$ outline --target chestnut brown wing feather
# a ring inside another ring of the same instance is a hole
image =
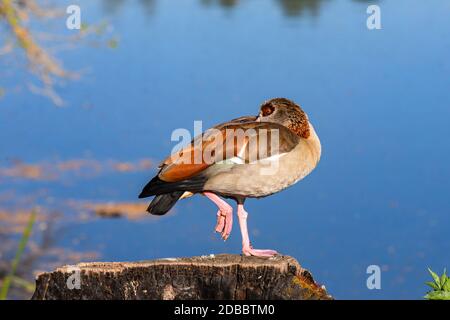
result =
[[[178,152],[173,154],[163,161],[158,177],[163,181],[168,182],[176,182],[192,178],[200,173],[212,165],[224,160],[232,158],[239,157],[244,163],[248,163],[257,160],[270,156],[289,151],[298,143],[299,137],[283,126],[275,123],[256,122],[254,117],[242,117],[214,127],[215,130],[208,130],[202,135],[197,137],[187,146]],[[271,150],[270,139],[273,139],[273,130],[277,130],[278,138],[278,148]],[[266,130],[268,138],[265,143],[260,143],[261,129]]]
[[[180,150],[179,152],[172,154],[164,160],[162,162],[159,166],[160,170],[158,176],[162,181],[173,182],[183,180],[191,177],[195,175],[211,165],[203,161],[194,161],[199,151],[201,155],[202,150],[205,146],[201,141],[206,133],[203,133],[193,139],[190,144]],[[229,125],[243,123],[255,122],[257,116],[243,116],[215,126],[212,128],[215,129],[220,130]],[[184,161],[185,163],[175,161],[180,158],[191,161]],[[186,158],[182,158],[182,157],[186,156]]]

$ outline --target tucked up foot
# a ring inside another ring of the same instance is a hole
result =
[[[225,201],[215,194],[210,192],[204,192],[203,194],[207,197],[217,205],[219,209],[217,213],[217,222],[215,227],[215,231],[221,234],[222,239],[227,240],[230,234],[232,229],[233,219],[233,214],[232,216],[233,211],[232,207]]]
[[[221,233],[221,238],[222,236],[223,240],[227,240],[231,232],[233,222],[232,209],[228,209],[230,210],[219,210],[217,213],[217,223],[215,229],[216,232]]]
[[[223,230],[225,226],[225,224],[226,214],[222,213],[222,211],[220,210],[218,210],[217,215],[217,222],[215,228],[215,232],[221,233]]]

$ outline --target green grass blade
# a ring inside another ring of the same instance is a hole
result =
[[[435,282],[439,287],[440,289],[441,287],[440,280],[439,276],[435,273],[429,268],[428,269],[428,270],[430,274]]]
[[[4,279],[2,288],[0,292],[0,300],[5,300],[7,297],[9,289],[12,279],[13,279],[20,261],[20,259],[24,251],[30,237],[35,220],[36,216],[36,210],[33,209],[30,215],[30,217],[26,227],[25,228],[23,233],[17,250],[12,264],[10,273]]]
[[[443,271],[445,272],[441,275],[440,282],[441,289],[444,290],[447,280],[446,271]]]
[[[35,285],[34,283],[16,276],[14,276],[11,281],[14,285],[22,288],[28,292],[29,293],[33,293],[35,290]]]
[[[437,284],[433,283],[435,282],[428,281],[430,282],[426,282],[427,285],[431,287],[431,288],[435,290],[439,290],[440,289]]]

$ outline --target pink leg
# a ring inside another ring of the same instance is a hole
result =
[[[202,193],[217,205],[219,209],[217,213],[217,223],[215,229],[216,232],[220,232],[223,239],[227,240],[231,232],[232,228],[233,219],[232,212],[232,207],[226,202],[214,193],[207,192]]]
[[[251,256],[270,257],[278,254],[275,250],[268,250],[253,249],[250,243],[247,227],[247,218],[248,214],[245,210],[243,204],[238,204],[237,215],[238,215],[239,221],[242,237],[243,248],[242,250],[243,254],[247,256]]]

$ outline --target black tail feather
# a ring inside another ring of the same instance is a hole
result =
[[[150,214],[157,215],[163,215],[167,213],[175,204],[183,194],[185,192],[183,191],[175,191],[175,192],[164,194],[158,195],[154,197],[147,210]]]
[[[162,183],[162,180],[159,179],[158,176],[155,176],[152,180],[147,183],[141,192],[139,196],[139,198],[144,198],[149,197],[156,194],[155,191],[157,189],[158,185]]]
[[[199,176],[189,179],[177,182],[166,182],[160,179],[156,175],[144,188],[138,198],[142,198],[149,197],[155,195],[159,195],[171,193],[179,191],[202,192],[204,184],[206,180],[205,177]]]
[[[206,180],[204,177],[197,177],[177,182],[166,182],[160,179],[156,176],[145,186],[139,196],[139,198],[143,198],[153,196],[155,196],[147,210],[150,213],[156,215],[163,215],[169,211],[184,193],[185,191],[196,192],[201,192]]]

